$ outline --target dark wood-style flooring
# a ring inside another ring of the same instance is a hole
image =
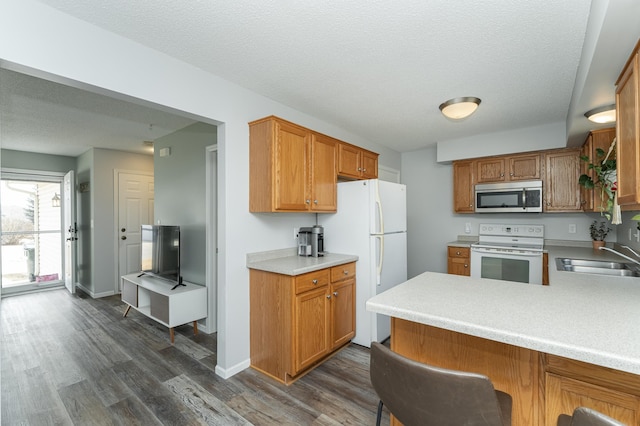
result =
[[[369,375],[369,350],[353,344],[290,386],[285,386],[249,368],[226,381],[214,374],[216,362],[216,335],[200,334],[194,337],[190,326],[177,327],[174,346],[170,344],[168,329],[132,310],[126,318],[122,317],[125,307],[117,296],[93,300],[80,291],[74,296],[62,289],[5,298],[0,302],[1,350],[1,425],[319,425],[374,425],[378,399],[371,386]],[[385,411],[383,422],[388,425],[389,417]]]

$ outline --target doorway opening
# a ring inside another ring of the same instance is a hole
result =
[[[63,243],[62,220],[63,189],[62,184],[63,174],[44,174],[9,172],[3,171],[1,176],[0,191],[2,270],[0,285],[2,295],[60,286],[64,284],[63,259]]]

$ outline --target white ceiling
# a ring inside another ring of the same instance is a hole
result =
[[[236,1],[230,2],[163,0],[40,0],[52,7],[189,63],[287,105],[401,152],[456,138],[568,120],[569,136],[580,136],[593,127],[582,115],[587,109],[614,102],[614,83],[640,32],[638,21],[640,17],[640,3],[635,0],[593,0],[594,8],[606,11],[603,26],[593,24],[595,13],[589,18],[592,1],[582,0],[482,0],[322,1]],[[139,151],[143,140],[156,138],[192,123],[193,121],[3,70],[0,74],[2,148],[47,152],[78,155],[92,146]],[[442,117],[437,106],[448,98],[473,95],[483,100],[476,114],[458,123]]]

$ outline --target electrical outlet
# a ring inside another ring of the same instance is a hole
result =
[[[576,224],[569,224],[569,228],[568,232],[572,234],[575,234],[577,231]]]
[[[471,232],[471,223],[465,223],[465,232],[466,234],[470,234]]]

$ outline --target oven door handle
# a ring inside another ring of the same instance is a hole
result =
[[[526,188],[523,187],[522,192],[522,207],[525,211],[526,209]]]
[[[542,255],[542,251],[532,250],[525,253],[521,252],[509,251],[498,249],[489,249],[476,247],[472,247],[471,250],[478,253],[483,253],[501,255],[499,254],[527,257],[536,257]]]

